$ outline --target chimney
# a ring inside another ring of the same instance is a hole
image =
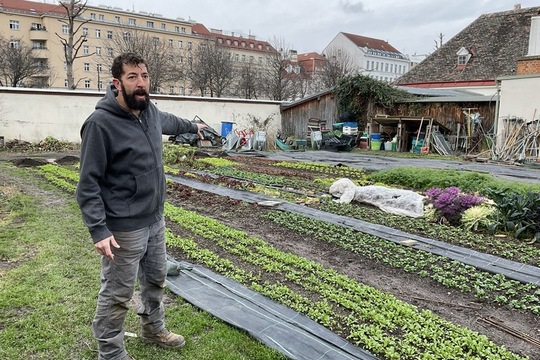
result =
[[[529,41],[528,52],[526,56],[517,59],[517,64],[516,75],[525,75],[540,74],[540,16],[532,16],[531,19],[531,24],[529,36]]]
[[[536,56],[540,55],[540,16],[532,16],[531,19],[531,24],[529,36],[529,44],[527,56]]]
[[[517,4],[515,4],[514,7],[514,11],[518,11],[521,10],[521,4],[519,3]]]

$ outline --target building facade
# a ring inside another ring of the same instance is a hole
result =
[[[140,12],[104,5],[94,6],[86,5],[80,15],[75,20],[74,27],[77,31],[74,38],[75,42],[80,41],[80,47],[73,65],[74,78],[77,89],[103,90],[110,80],[110,66],[112,58],[118,54],[118,40],[128,41],[136,34],[142,34],[153,41],[160,49],[167,48],[169,58],[173,57],[180,64],[188,64],[191,60],[192,54],[201,42],[210,40],[234,48],[232,58],[239,64],[250,61],[265,64],[264,55],[274,51],[269,44],[249,37],[231,35],[226,37],[207,30],[205,26],[194,21],[181,18],[171,19],[156,13]],[[67,88],[66,63],[64,52],[64,43],[69,37],[69,27],[66,9],[60,3],[52,4],[20,0],[3,0],[0,4],[0,35],[10,41],[10,46],[17,47],[23,44],[30,45],[37,64],[50,70],[26,79],[16,86],[33,87]],[[189,95],[194,92],[191,80],[185,77],[170,81],[159,88],[157,92],[168,94]]]
[[[342,52],[349,54],[351,60],[355,71],[382,81],[393,83],[397,78],[409,71],[410,65],[410,60],[399,51],[387,42],[383,40],[341,32],[326,46],[322,52],[328,56]]]

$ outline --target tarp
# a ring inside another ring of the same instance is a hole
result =
[[[230,324],[246,331],[255,338],[291,359],[306,360],[352,360],[359,359],[371,360],[378,359],[368,352],[353,345],[321,325],[301,314],[270,299],[250,289],[235,281],[215,273],[203,267],[183,262],[177,262],[180,274],[167,277],[167,286],[175,293],[194,305]]]

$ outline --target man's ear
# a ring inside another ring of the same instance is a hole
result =
[[[121,91],[121,85],[119,80],[115,78],[112,79],[112,84],[113,84],[115,88],[113,90],[114,95],[117,96],[118,96],[119,91]]]

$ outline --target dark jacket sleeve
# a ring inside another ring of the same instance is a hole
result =
[[[178,135],[188,133],[197,133],[198,129],[197,125],[188,120],[174,115],[166,112],[160,112],[160,117],[162,125],[162,135]]]
[[[83,127],[81,131],[82,138],[81,147],[80,170],[80,177],[76,192],[76,198],[82,213],[82,218],[84,223],[88,228],[94,243],[102,240],[112,235],[106,225],[106,218],[104,204],[101,195],[100,183],[107,168],[107,150],[108,146],[104,131],[95,122],[87,122]]]

